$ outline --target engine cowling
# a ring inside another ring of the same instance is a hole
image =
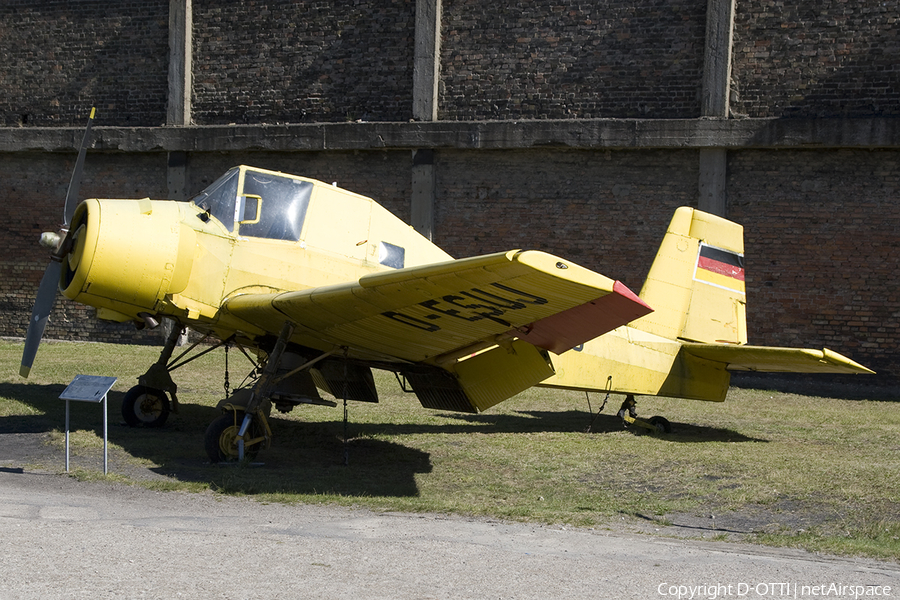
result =
[[[184,290],[189,281],[196,244],[195,230],[182,224],[181,203],[167,201],[135,200],[106,200],[90,199],[81,203],[75,211],[68,236],[64,243],[60,289],[65,296],[75,301],[111,311],[133,319],[141,312],[155,313],[159,302],[168,294],[177,294]]]

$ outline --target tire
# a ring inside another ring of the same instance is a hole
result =
[[[169,399],[166,393],[160,390],[139,385],[130,389],[125,395],[122,402],[122,415],[126,423],[132,427],[144,426],[149,427],[160,427],[164,425],[170,413],[171,408]]]
[[[661,416],[655,416],[650,419],[650,423],[656,427],[659,433],[671,433],[672,429],[670,424],[668,420]]]
[[[207,428],[204,439],[204,444],[207,455],[212,463],[232,461],[237,461],[239,456],[237,438],[244,416],[243,412],[230,412],[213,420]],[[254,459],[258,453],[259,447],[245,448],[245,458]],[[249,437],[253,437],[257,428],[255,422],[251,422]]]

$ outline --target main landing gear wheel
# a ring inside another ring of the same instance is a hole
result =
[[[161,427],[166,421],[171,410],[169,398],[166,393],[160,390],[139,385],[130,389],[126,394],[122,403],[122,415],[126,423],[131,426]]]
[[[205,450],[212,463],[235,461],[239,459],[238,434],[243,421],[244,413],[234,413],[230,412],[217,418],[211,422],[206,431],[204,440]],[[259,444],[245,448],[245,458],[254,459],[259,451]],[[246,438],[256,437],[259,428],[255,418],[247,432]]]

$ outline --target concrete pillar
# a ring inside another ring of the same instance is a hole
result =
[[[189,125],[191,121],[192,53],[192,0],[170,0],[169,7],[169,59],[168,84],[167,125]]]
[[[702,116],[710,117],[729,118],[729,105],[735,0],[708,0],[707,13],[706,43],[704,59],[701,111]]]
[[[419,121],[435,121],[438,117],[438,97],[440,74],[441,13],[442,9],[441,0],[416,0],[415,39],[413,83],[413,119]],[[411,225],[420,233],[429,239],[433,239],[433,220],[435,200],[435,187],[434,151],[430,149],[413,150],[411,212]]]
[[[191,190],[188,189],[187,172],[187,153],[180,151],[168,152],[167,161],[167,178],[168,200],[184,201],[187,200]]]
[[[415,230],[430,240],[433,239],[435,188],[434,151],[429,149],[413,150],[412,183],[411,224]]]
[[[413,120],[434,121],[438,119],[438,99],[441,39],[441,0],[416,0],[415,35],[413,85]]]
[[[168,94],[166,126],[185,126],[191,124],[192,74],[192,0],[169,0],[169,51]],[[181,150],[167,153],[167,180],[168,200],[185,201],[189,197],[187,164],[189,155]],[[163,320],[161,334],[163,341],[167,340],[175,323],[168,318]],[[176,345],[182,346],[188,342],[188,334],[186,329]]]
[[[703,211],[723,217],[727,217],[726,183],[727,179],[726,167],[727,161],[727,150],[720,148],[700,149],[699,156],[699,195],[698,208]]]
[[[730,88],[735,0],[708,0],[705,56],[702,86],[701,113],[702,117],[728,118],[730,110]],[[727,151],[723,148],[708,148],[700,151],[699,158],[698,207],[702,210],[725,217],[727,213],[726,182]]]
[[[169,43],[170,53],[169,58],[167,126],[183,126],[191,124],[191,83],[192,61],[192,9],[191,0],[170,0],[169,11]],[[187,154],[183,152],[169,152],[167,164],[167,178],[168,198],[174,200],[186,200],[189,192],[187,188]]]

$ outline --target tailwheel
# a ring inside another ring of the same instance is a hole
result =
[[[204,442],[206,452],[212,463],[235,461],[239,460],[239,433],[245,413],[235,411],[231,411],[212,421],[206,430]],[[245,440],[260,439],[262,429],[255,417],[244,436]],[[244,454],[245,458],[254,459],[261,448],[262,443],[256,443],[245,446]]]
[[[122,403],[122,415],[125,421],[129,426],[136,427],[142,425],[148,427],[160,427],[166,422],[171,410],[168,395],[163,391],[145,386],[139,385],[132,388],[126,393]]]
[[[649,423],[656,427],[658,433],[671,433],[672,429],[670,424],[668,420],[661,416],[655,416],[650,419]]]

